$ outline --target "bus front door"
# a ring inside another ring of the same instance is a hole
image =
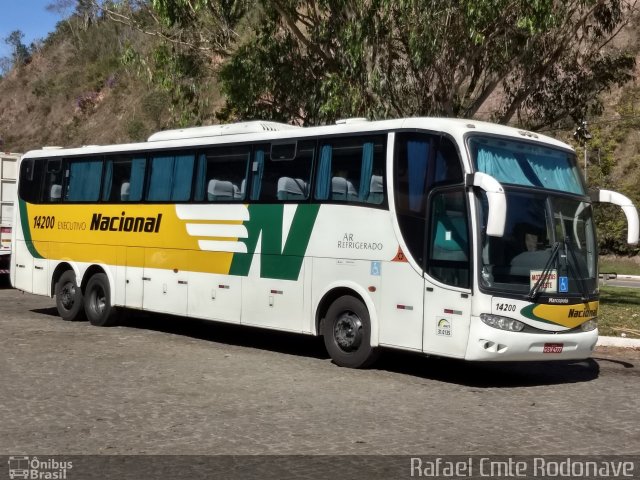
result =
[[[471,306],[470,294],[453,289],[445,288],[427,278],[425,282],[423,344],[423,352],[428,353],[463,358],[466,351],[469,333]]]
[[[462,358],[465,354],[469,335],[471,306],[470,273],[470,264],[469,219],[465,191],[457,187],[435,190],[429,197],[429,235],[427,239],[427,252],[425,280],[423,345],[424,352]]]

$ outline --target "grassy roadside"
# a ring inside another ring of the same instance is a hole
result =
[[[613,273],[629,275],[640,275],[640,262],[634,261],[634,259],[621,257],[606,256],[601,256],[599,259],[599,273]]]
[[[600,304],[598,326],[600,335],[609,336],[621,336],[622,331],[614,329],[624,328],[640,331],[640,289],[609,286],[601,286],[600,291]],[[640,338],[640,336],[627,332],[626,335],[629,338]]]

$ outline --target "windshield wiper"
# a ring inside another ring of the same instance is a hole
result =
[[[561,242],[555,242],[552,249],[550,256],[544,267],[540,276],[536,282],[531,289],[527,296],[530,301],[532,301],[536,299],[540,292],[541,287],[548,278],[550,274],[553,267],[554,262],[557,257],[560,250]]]

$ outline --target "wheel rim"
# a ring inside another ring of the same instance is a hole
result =
[[[63,307],[67,310],[69,310],[73,308],[75,301],[76,291],[76,287],[74,283],[69,281],[65,283],[62,287],[60,294],[60,300]]]
[[[91,303],[92,309],[96,314],[101,315],[104,311],[106,307],[106,295],[104,291],[101,287],[97,286],[92,293],[92,299]]]
[[[338,318],[334,326],[334,340],[340,349],[346,352],[352,352],[358,349],[362,341],[362,321],[355,313],[347,311],[342,313]]]

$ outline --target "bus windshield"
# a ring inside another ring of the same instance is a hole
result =
[[[571,152],[522,141],[515,141],[502,138],[483,136],[474,136],[469,139],[469,147],[476,170],[491,175],[503,184],[512,184],[521,186],[551,189],[579,195],[585,195],[585,189],[575,162],[575,155]]]
[[[484,235],[481,256],[482,261],[480,282],[484,288],[509,292],[530,293],[542,274],[546,269],[545,284],[537,286],[541,293],[554,294],[580,294],[586,297],[592,295],[597,287],[596,260],[596,244],[591,205],[582,201],[551,195],[547,192],[507,191],[507,217],[504,236],[500,238]],[[481,195],[480,202],[485,226],[487,215],[487,198]]]

